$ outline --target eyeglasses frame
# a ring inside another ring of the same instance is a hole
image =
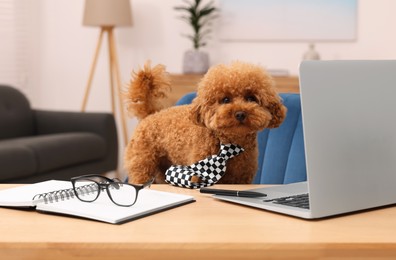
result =
[[[85,175],[73,177],[70,180],[72,184],[75,195],[80,201],[85,202],[94,202],[99,196],[101,192],[105,189],[108,196],[112,202],[118,206],[125,207],[129,207],[135,204],[137,200],[139,194],[140,193],[138,192],[146,187],[150,187],[153,182],[154,182],[155,178],[150,179],[150,180],[143,184],[132,184],[123,182],[116,178],[112,179],[101,175],[93,174],[87,174],[89,175]],[[134,201],[132,204],[126,205],[119,204],[114,201],[109,190],[109,186],[113,185],[119,183],[123,185],[128,185],[134,187],[136,191],[136,196]],[[101,183],[94,180],[90,180],[98,185],[99,189],[95,198],[95,199],[87,201],[80,198],[76,188],[75,185],[76,181],[80,180],[81,179],[88,179],[91,178],[100,178],[106,181],[105,183]]]

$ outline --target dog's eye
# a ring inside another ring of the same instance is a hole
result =
[[[231,102],[231,99],[227,97],[224,97],[221,101],[222,104],[226,104]]]
[[[251,102],[257,102],[257,100],[255,96],[249,95],[250,96],[246,96],[245,99],[246,101]]]

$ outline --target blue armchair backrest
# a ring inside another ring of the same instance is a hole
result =
[[[286,118],[279,128],[271,129],[266,129],[258,133],[259,158],[258,162],[258,170],[253,181],[254,184],[284,184],[298,182],[306,180],[306,171],[304,145],[302,120],[300,98],[299,94],[280,93],[283,103],[288,108]],[[176,105],[190,104],[195,97],[197,93],[189,93],[177,101]]]

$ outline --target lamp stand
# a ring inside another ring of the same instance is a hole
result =
[[[81,111],[85,112],[86,107],[96,66],[101,45],[103,38],[104,33],[107,32],[108,39],[109,55],[110,81],[111,103],[112,109],[112,113],[116,119],[116,97],[115,93],[118,93],[119,102],[120,118],[122,125],[123,133],[123,137],[125,145],[127,145],[128,138],[127,133],[126,120],[123,105],[122,95],[121,88],[121,82],[119,68],[118,60],[116,51],[115,42],[113,31],[114,27],[112,26],[102,26],[100,32],[95,52],[93,61],[91,67],[89,76],[86,88]]]

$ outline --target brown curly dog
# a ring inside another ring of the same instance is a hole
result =
[[[273,81],[262,67],[242,62],[234,62],[229,65],[218,65],[211,68],[199,83],[196,97],[190,105],[176,106],[164,109],[158,100],[165,97],[167,92],[170,88],[170,81],[163,65],[158,65],[152,68],[148,62],[143,69],[133,74],[129,88],[128,97],[128,110],[136,115],[140,121],[134,132],[133,136],[126,149],[125,158],[125,166],[128,171],[130,183],[143,183],[156,176],[156,183],[164,183],[164,172],[172,165],[189,165],[217,153],[221,143],[231,143],[236,144],[244,148],[244,152],[228,161],[225,175],[220,179],[219,183],[245,184],[251,183],[257,170],[258,149],[257,138],[257,132],[265,128],[275,128],[279,126],[285,117],[286,109],[281,102],[280,98],[275,90]]]

